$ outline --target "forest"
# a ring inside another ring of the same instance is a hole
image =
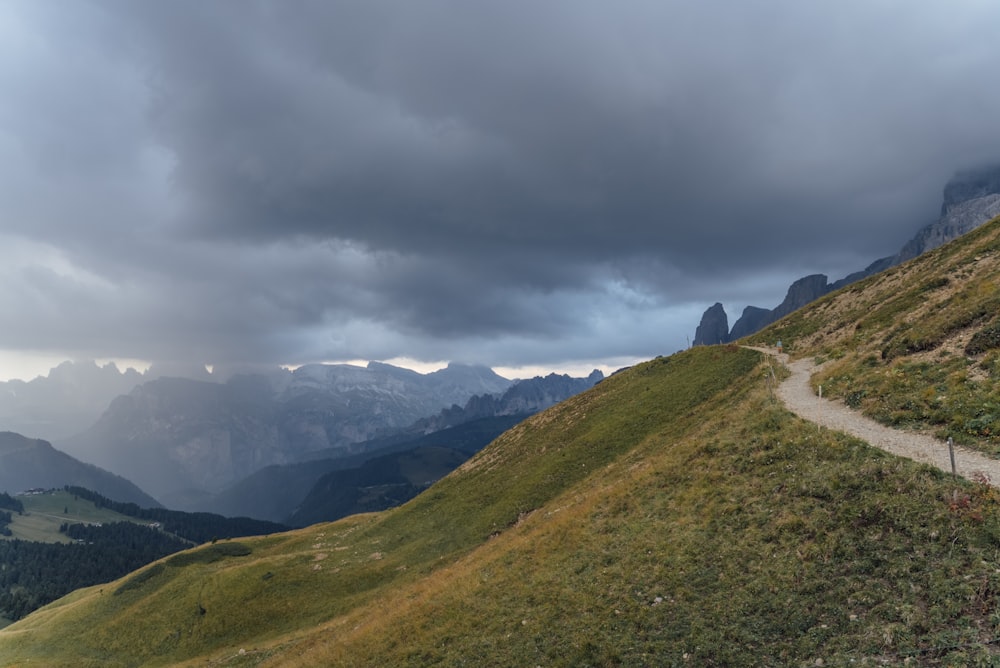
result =
[[[67,486],[66,491],[96,505],[136,519],[139,522],[85,523],[63,523],[59,530],[74,541],[70,543],[45,543],[17,539],[0,541],[0,615],[15,620],[76,589],[111,581],[160,558],[198,544],[233,537],[275,533],[288,529],[280,524],[247,518],[229,518],[210,513],[190,513],[161,509],[143,509],[135,504],[114,501],[86,488]],[[9,536],[12,512],[24,512],[22,502],[6,493],[0,495],[0,535]]]
[[[13,518],[11,511],[15,511],[19,513],[23,513],[23,504],[17,499],[4,492],[0,492],[0,509],[7,509],[5,510],[0,510],[0,536],[11,536],[12,533],[8,525],[12,522]]]
[[[16,620],[36,609],[78,588],[110,581],[157,559],[191,546],[189,542],[150,527],[130,522],[118,522],[100,526],[79,524],[63,525],[66,534],[75,539],[74,543],[47,543],[19,540],[0,540],[0,611],[6,617]]]
[[[214,540],[243,536],[262,535],[287,531],[289,527],[272,522],[243,517],[231,518],[212,513],[202,512],[193,513],[159,508],[141,508],[136,504],[110,500],[96,492],[76,486],[65,486],[65,490],[79,497],[92,502],[99,508],[105,508],[143,521],[160,523],[162,530],[198,544]]]

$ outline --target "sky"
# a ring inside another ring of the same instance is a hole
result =
[[[109,359],[221,366],[251,363],[294,365],[318,361],[404,359],[430,367],[453,361],[517,370],[611,368],[685,348],[705,308],[721,300],[733,322],[746,304],[773,308],[794,279],[815,272],[839,278],[891,253],[939,214],[942,187],[955,171],[1000,160],[999,4],[988,0],[941,3],[871,0],[812,3],[787,1],[401,0],[171,0],[0,1],[0,377],[26,377],[62,359]]]

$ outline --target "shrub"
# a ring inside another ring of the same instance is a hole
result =
[[[965,354],[972,356],[978,355],[988,351],[1000,348],[1000,320],[995,320],[976,334],[975,333],[965,348]]]

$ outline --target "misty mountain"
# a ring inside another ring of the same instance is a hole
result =
[[[438,415],[419,420],[407,431],[429,433],[482,418],[515,415],[531,415],[588,389],[603,379],[603,373],[596,369],[586,378],[575,378],[565,374],[552,374],[519,381],[500,395],[487,394],[472,396],[462,408],[456,405],[441,411]]]
[[[243,515],[284,522],[309,493],[312,498],[308,506],[300,510],[296,522],[317,517],[332,519],[350,511],[357,512],[396,503],[418,488],[392,488],[392,495],[383,494],[380,501],[366,501],[367,505],[355,504],[366,497],[359,492],[345,489],[370,486],[355,482],[358,477],[371,480],[372,472],[387,470],[400,454],[420,448],[446,449],[457,453],[456,457],[443,457],[445,461],[462,461],[485,446],[503,431],[528,416],[588,389],[604,378],[600,371],[595,370],[585,379],[556,374],[518,381],[500,395],[486,394],[472,396],[463,407],[454,405],[433,416],[421,419],[397,433],[359,445],[360,453],[345,456],[342,449],[331,449],[313,453],[310,457],[322,457],[306,462],[269,466],[259,470],[203,503],[200,508],[227,515]],[[334,477],[332,482],[320,483],[320,478],[341,470],[346,473]],[[376,458],[384,458],[381,464],[368,466],[367,461]],[[430,475],[413,484],[419,485],[436,478]],[[379,485],[397,485],[398,481],[385,479]],[[449,470],[438,465],[438,477]],[[309,491],[315,485],[323,487],[326,491]],[[435,456],[440,458],[441,450],[434,450]]]
[[[33,488],[61,488],[67,485],[85,487],[116,501],[139,504],[145,507],[159,507],[159,503],[128,480],[93,465],[82,462],[56,449],[47,441],[29,438],[12,432],[0,432],[0,490],[15,494]]]
[[[92,428],[59,444],[69,452],[133,479],[168,506],[184,509],[197,508],[212,496],[263,467],[300,461],[319,450],[344,455],[359,451],[358,445],[379,435],[405,427],[456,402],[464,402],[478,392],[501,392],[512,384],[488,368],[454,364],[427,375],[386,364],[371,363],[366,368],[348,365],[307,365],[290,372],[234,376],[224,383],[165,377],[139,385],[126,395],[116,398]]]
[[[367,461],[358,468],[333,471],[322,476],[309,491],[302,503],[288,520],[289,525],[300,527],[333,520],[359,513],[380,511],[400,505],[413,498],[466,461],[472,455],[452,448],[437,446],[421,446],[407,451],[378,457]]]
[[[237,374],[238,368],[215,367],[211,373],[202,364],[156,363],[142,373],[130,368],[121,372],[114,363],[99,365],[93,361],[66,361],[53,368],[44,376],[39,376],[30,381],[20,380],[0,381],[0,428],[55,442],[73,436],[92,426],[115,398],[129,393],[138,385],[163,377],[185,378],[209,382],[221,382]],[[254,373],[262,375],[282,375],[288,372],[276,366],[254,368]]]
[[[479,419],[419,437],[407,436],[401,441],[396,437],[371,442],[370,449],[361,454],[265,467],[205,502],[202,509],[228,516],[244,516],[284,523],[305,522],[305,518],[321,517],[326,519],[401,503],[422,490],[428,482],[443,476],[506,430],[524,419],[524,414]],[[435,450],[433,471],[420,476],[419,481],[404,490],[392,486],[399,484],[391,474],[384,480],[377,477],[380,471],[385,472],[402,461],[412,460],[416,451]],[[370,500],[376,495],[361,489],[374,486],[386,486],[377,496],[383,501],[377,505]],[[364,507],[354,502],[363,498],[370,499]],[[334,474],[333,482],[322,482]]]
[[[864,269],[832,283],[822,274],[809,275],[796,281],[790,286],[783,302],[772,310],[748,305],[730,330],[726,331],[727,319],[721,303],[716,303],[704,313],[695,333],[694,345],[709,345],[734,341],[754,333],[794,311],[828,293],[911,259],[940,246],[976,228],[1000,214],[1000,164],[975,169],[960,171],[945,185],[940,217],[932,223],[922,228],[901,249],[897,254],[876,260]]]
[[[115,397],[127,393],[148,378],[133,369],[121,372],[112,362],[100,367],[94,362],[67,362],[50,370],[47,376],[40,376],[30,381],[16,380],[0,382],[0,428],[52,441],[68,437],[90,427]]]

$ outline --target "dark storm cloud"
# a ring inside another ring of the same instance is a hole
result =
[[[0,345],[149,358],[297,362],[327,357],[463,359],[505,364],[653,354],[679,348],[705,306],[717,300],[774,306],[792,278],[820,270],[838,277],[894,251],[937,211],[942,184],[954,170],[1000,157],[1000,91],[993,85],[1000,52],[993,35],[1000,11],[982,3],[962,2],[940,7],[898,2],[568,2],[287,2],[111,0],[51,9],[27,1],[5,5],[0,83],[14,102],[0,110],[5,235],[36,255],[8,268],[0,303],[25,314]]]
[[[982,46],[927,47],[941,31],[939,17],[882,5],[847,7],[825,12],[777,2],[769,10],[733,3],[705,3],[698,9],[649,4],[609,10],[603,3],[330,3],[264,4],[162,3],[154,15],[130,2],[153,74],[152,119],[159,137],[178,158],[175,177],[191,203],[191,223],[200,233],[271,238],[293,234],[354,240],[372,248],[405,252],[506,253],[532,245],[570,260],[589,261],[653,252],[669,263],[705,267],[703,248],[715,241],[719,251],[709,269],[740,262],[748,240],[780,233],[791,251],[812,251],[826,236],[868,237],[861,245],[896,243],[913,222],[885,218],[926,216],[944,177],[962,161],[986,158],[998,145],[987,133],[999,99],[987,82],[994,61]],[[910,210],[883,211],[865,199],[910,184]],[[912,193],[927,185],[933,190],[916,202]],[[717,244],[722,231],[733,243]]]

